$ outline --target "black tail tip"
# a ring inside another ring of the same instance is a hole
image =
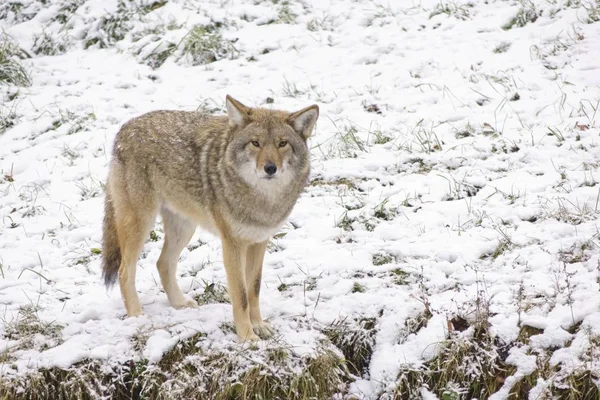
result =
[[[118,265],[117,263],[115,268],[114,266],[115,262],[111,264],[103,263],[102,268],[102,277],[104,281],[104,283],[107,288],[111,288],[116,282],[118,277]]]
[[[104,283],[107,288],[111,288],[116,283],[117,277],[118,274],[113,272],[108,272],[104,271],[102,275],[102,277],[104,281]]]

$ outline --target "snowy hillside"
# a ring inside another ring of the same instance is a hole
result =
[[[597,399],[600,395],[600,46],[600,2],[596,0],[203,0],[7,0],[0,5],[0,195],[0,398],[168,398],[527,399]],[[261,296],[263,315],[277,331],[276,338],[250,346],[236,343],[219,240],[199,229],[181,256],[178,272],[180,288],[200,302],[200,309],[170,309],[155,266],[162,246],[162,226],[158,220],[138,263],[137,287],[146,316],[127,319],[118,287],[106,291],[99,273],[105,179],[114,136],[126,120],[157,108],[223,113],[227,93],[248,105],[293,110],[318,103],[321,114],[311,143],[312,177],[284,229],[273,240],[266,255]]]

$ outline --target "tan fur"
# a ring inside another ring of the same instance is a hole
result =
[[[224,263],[237,333],[242,340],[258,340],[257,334],[268,338],[274,331],[262,320],[259,304],[263,259],[268,240],[284,223],[305,186],[309,175],[309,155],[306,141],[311,134],[318,116],[318,107],[314,105],[294,113],[248,107],[227,95],[228,116],[213,116],[195,112],[171,111],[154,111],[133,119],[126,123],[116,135],[106,188],[103,248],[103,275],[107,285],[114,283],[118,274],[122,297],[129,317],[143,314],[135,286],[135,273],[138,257],[158,214],[162,216],[165,234],[163,248],[157,264],[161,282],[172,307],[198,307],[196,302],[183,294],[176,281],[176,268],[179,255],[189,241],[198,225],[219,237],[222,242]]]

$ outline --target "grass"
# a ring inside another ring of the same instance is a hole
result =
[[[534,23],[539,16],[538,12],[535,5],[532,0],[518,0],[520,7],[516,15],[512,18],[504,25],[502,27],[503,30],[508,30],[520,27],[523,27],[529,23]]]
[[[276,398],[295,399],[330,398],[341,390],[351,378],[342,358],[335,349],[323,345],[314,354],[301,356],[280,345],[270,345],[266,352],[235,346],[220,350],[205,350],[203,344],[207,339],[200,333],[179,343],[164,355],[160,362],[151,365],[146,359],[132,360],[110,367],[102,366],[97,362],[88,359],[68,369],[57,368],[41,369],[25,377],[21,376],[10,379],[6,376],[0,379],[0,393],[4,398],[17,399],[37,399],[52,398],[64,400],[101,397],[115,399],[169,399],[190,398],[231,399],[259,399]],[[145,346],[143,339],[139,346]]]
[[[462,180],[458,180],[451,175],[449,178],[445,176],[437,174],[438,176],[446,180],[448,185],[448,189],[447,193],[443,196],[442,201],[453,201],[460,200],[466,198],[475,196],[482,188],[482,186],[471,184],[466,181],[466,175]]]
[[[444,193],[432,199],[427,189],[407,189],[405,183],[433,178],[432,170],[443,173],[447,190],[443,200],[463,200],[446,206],[449,213],[440,215],[439,226],[453,236],[456,220],[453,206],[473,203],[477,238],[484,236],[496,220],[475,185],[463,173],[472,167],[493,186],[498,176],[485,159],[507,172],[519,167],[513,163],[520,148],[508,140],[513,132],[486,114],[487,126],[463,124],[451,131],[422,120],[401,132],[404,122],[393,120],[394,106],[385,101],[387,89],[383,78],[378,81],[382,91],[371,84],[370,97],[356,100],[354,105],[362,116],[354,122],[343,120],[329,133],[335,135],[323,148],[327,157],[363,158],[370,152],[386,154],[386,160],[340,160],[340,177],[332,178],[331,172],[311,181],[308,195],[323,196],[341,217],[337,223],[344,231],[336,249],[354,251],[362,258],[365,275],[351,275],[345,287],[356,300],[368,301],[381,290],[398,290],[413,297],[418,291],[414,264],[427,263],[414,256],[411,243],[421,240],[409,234],[432,236],[430,224],[416,225],[418,218],[437,218],[430,214]],[[380,316],[351,315],[321,329],[326,339],[315,354],[304,358],[276,340],[260,343],[261,350],[240,348],[222,340],[214,346],[202,332],[180,342],[155,365],[143,358],[150,332],[139,332],[130,338],[136,357],[109,367],[88,359],[68,369],[47,368],[18,379],[9,373],[0,377],[0,398],[234,398],[341,398],[353,375],[371,380],[369,368],[378,333]],[[441,399],[487,398],[517,372],[515,367],[506,363],[506,348],[530,346],[530,338],[544,331],[524,325],[515,343],[505,344],[492,335],[484,323],[476,326],[460,316],[448,320],[449,334],[437,347],[439,352],[421,367],[403,366],[392,391],[396,398],[420,397],[419,388],[426,386]],[[194,26],[180,43],[159,39],[148,44],[143,61],[153,68],[160,68],[168,60],[183,55],[196,66],[238,54],[220,23]],[[525,398],[540,379],[549,382],[548,393],[557,398],[574,399],[598,398],[597,375],[583,367],[569,372],[548,364],[553,351],[523,350],[537,358],[537,371],[520,379],[511,391],[512,398]],[[579,141],[593,150],[594,118],[598,106],[595,102],[581,111],[574,129],[567,128],[575,119],[559,124],[551,118],[538,135],[570,152],[575,133]],[[38,347],[35,337],[41,335],[60,342],[62,327],[40,320],[34,307],[25,307],[3,333],[19,343],[17,350]],[[510,101],[529,100],[527,88],[520,86],[506,74],[498,73],[494,76],[477,75],[491,86],[468,102],[482,114],[495,107],[493,90]],[[549,199],[546,216],[574,225],[592,222],[597,216],[597,203],[580,204],[570,195]],[[339,21],[339,16],[299,19],[292,11],[301,10],[297,2],[274,1],[278,23],[303,23],[314,37],[326,37]],[[276,295],[285,298],[312,291],[305,297],[321,306],[327,299],[327,283],[316,278],[285,275]],[[130,24],[137,21],[127,8],[101,21],[103,36],[89,38],[91,46],[110,46],[128,36]],[[592,269],[597,245],[592,240],[569,243],[559,252],[555,246],[551,255],[574,271],[582,267]],[[401,344],[427,327],[440,298],[425,303],[424,310],[411,311],[411,318],[391,322],[398,325],[393,344]],[[584,177],[565,160],[558,191],[597,186],[596,165]],[[268,93],[280,100],[295,102],[318,91],[301,81],[281,81]],[[489,267],[517,257],[516,245],[503,235],[483,260],[472,260],[473,264]],[[430,17],[439,22],[470,18],[474,10],[464,3],[441,0]],[[50,125],[62,133],[74,134],[88,128],[94,116],[65,111]],[[455,290],[459,299],[466,285],[448,268],[436,272],[449,283],[440,289],[433,278],[421,292],[424,298],[441,294],[437,290]],[[204,287],[193,293],[199,304],[229,303],[226,286],[204,281]],[[33,54],[57,55],[66,50],[59,37],[43,34],[34,38]],[[524,0],[507,30],[535,22],[537,10]],[[0,105],[0,134],[19,121],[15,102]],[[536,206],[527,193],[501,193],[497,206]],[[73,263],[77,268],[97,262],[102,250],[88,246]],[[371,170],[352,172],[354,163],[384,165],[388,157],[403,171]],[[80,163],[86,150],[71,140],[62,153],[67,162]],[[77,182],[82,200],[101,195],[101,190],[88,178]],[[504,53],[512,51],[509,42],[495,41],[487,49],[488,57],[502,59]],[[54,17],[65,25],[82,0],[61,2],[65,11]],[[31,229],[17,217],[27,209],[20,208],[2,221],[7,228]],[[376,5],[381,18],[392,19],[411,10]],[[3,180],[7,191],[26,184],[26,177],[18,173],[13,180],[12,173]],[[401,224],[408,235],[371,245]],[[579,2],[579,6],[590,10],[578,17],[599,19],[595,2]],[[539,51],[545,57],[565,50],[558,42]],[[166,5],[166,1],[143,2],[144,14]],[[10,351],[0,352],[1,363],[8,364],[19,358]],[[205,102],[197,109],[208,114],[224,110]],[[10,278],[11,267],[0,264],[0,280]],[[29,56],[17,49],[10,59],[20,63]],[[364,129],[371,119],[383,121],[376,129]],[[149,35],[163,36],[166,32],[162,26],[159,32],[144,32],[140,42]],[[232,323],[222,324],[223,335],[232,335]],[[515,139],[526,155],[531,151],[526,142]],[[570,333],[581,334],[581,323],[568,327]],[[161,241],[162,232],[153,231],[149,240]],[[391,251],[397,252],[406,244],[401,261]],[[203,243],[196,241],[187,247],[191,252]],[[592,348],[586,363],[598,359]],[[480,159],[469,149],[482,147]],[[51,236],[61,238],[58,223]],[[389,173],[384,179],[372,179],[373,175]],[[287,248],[273,258],[286,258]],[[274,251],[283,249],[275,243],[268,248]],[[395,154],[407,149],[412,155]],[[195,276],[189,267],[185,276]],[[464,152],[455,153],[457,143]],[[4,79],[7,85],[19,85]],[[258,69],[263,59],[253,65]]]
[[[0,134],[2,134],[17,124],[19,120],[19,118],[16,112],[16,103],[14,103],[10,106],[0,106]]]
[[[42,35],[36,35],[34,38],[33,48],[33,52],[38,55],[46,55],[50,56],[57,55],[65,53],[66,49],[65,44],[58,41],[53,37],[45,33],[40,34]]]
[[[221,284],[217,283],[209,283],[206,281],[204,281],[204,291],[194,299],[201,305],[215,303],[230,303],[230,299],[228,294],[227,287]]]
[[[7,356],[12,352],[17,350],[32,349],[34,348],[40,351],[56,346],[62,342],[62,326],[53,322],[42,321],[38,315],[39,307],[32,305],[20,306],[17,316],[14,319],[8,320],[3,319],[4,326],[4,336],[10,340],[17,341],[16,345],[0,354],[0,359]],[[42,336],[42,341],[39,340]]]
[[[25,87],[30,86],[31,80],[29,74],[20,61],[24,59],[29,58],[28,54],[14,43],[12,39],[7,34],[2,34],[0,37],[0,84],[4,84]]]
[[[394,255],[390,253],[385,252],[381,252],[373,255],[372,259],[373,265],[378,266],[394,263],[397,261],[397,257]]]
[[[75,183],[78,188],[79,188],[80,192],[81,200],[85,200],[97,197],[104,192],[104,183],[101,181],[89,175],[89,179],[84,180],[84,179],[80,180]]]
[[[307,29],[312,32],[325,31],[334,31],[334,18],[329,15],[324,15],[324,16],[311,19],[307,24]]]
[[[538,386],[541,381],[545,387],[543,391],[544,398],[558,398],[567,400],[590,399],[600,399],[600,388],[598,384],[598,376],[586,367],[579,367],[572,370],[562,371],[559,365],[550,365],[551,353],[544,351],[529,351],[528,355],[536,356],[536,368],[531,374],[523,377],[517,381],[510,391],[511,398],[526,398],[533,388]],[[588,362],[599,357],[600,341],[597,336],[589,335],[589,345],[583,356]],[[530,337],[544,332],[539,329],[523,326],[516,342],[526,347]],[[516,371],[516,367],[511,367],[511,373]]]
[[[63,109],[59,109],[58,114],[53,121],[51,126],[45,132],[58,129],[64,126],[68,126],[66,133],[68,135],[72,135],[89,129],[89,124],[96,120],[96,116],[93,112],[89,112],[82,115],[77,114],[69,110]]]
[[[368,371],[369,363],[374,349],[376,329],[377,322],[376,318],[362,318],[350,320],[346,319],[337,320],[324,329],[324,333],[335,346],[340,349],[346,359],[346,363],[350,372],[356,375],[365,375]]]
[[[411,130],[409,134],[412,138],[413,142],[419,145],[420,150],[428,154],[442,150],[442,144],[440,140],[434,130],[433,124],[428,128],[423,125],[424,121],[422,118]],[[412,147],[408,149],[412,152]]]
[[[277,4],[277,18],[270,23],[283,24],[293,24],[296,20],[297,16],[292,10],[290,6],[290,0],[278,0],[273,2]]]
[[[152,52],[143,59],[144,63],[154,69],[161,67],[166,61],[177,49],[177,45],[173,43],[161,41],[152,51]]]
[[[421,388],[426,387],[440,398],[450,400],[466,398],[474,398],[485,399],[498,390],[511,371],[504,361],[507,355],[501,350],[505,347],[485,329],[472,329],[468,332],[462,333],[452,333],[446,341],[439,344],[440,350],[437,355],[419,368],[402,367],[399,373],[393,398],[402,399],[408,399],[418,395]]]
[[[68,0],[62,4],[58,12],[54,17],[53,20],[56,21],[62,25],[66,24],[79,7],[80,5],[84,3],[84,0]]]
[[[600,3],[596,0],[590,0],[586,1],[581,1],[581,6],[586,10],[587,14],[586,22],[589,24],[595,23],[600,21]]]
[[[363,140],[359,134],[359,127],[349,121],[343,123],[338,126],[337,122],[331,120],[336,130],[335,134],[328,139],[314,146],[311,150],[315,148],[319,149],[326,159],[331,158],[357,158],[359,153],[368,152],[368,147],[366,141]]]
[[[220,33],[222,23],[214,23],[210,25],[196,25],[189,31],[184,40],[182,54],[190,59],[192,65],[200,65],[210,63],[226,57],[234,58],[238,52],[231,42],[223,39]]]
[[[493,49],[493,53],[497,54],[504,53],[510,48],[511,44],[511,42],[508,42],[504,41],[500,43]]]
[[[473,5],[471,3],[461,4],[460,5],[455,2],[451,1],[440,1],[435,7],[433,11],[430,13],[429,18],[430,19],[438,15],[445,14],[449,17],[452,16],[460,20],[466,20],[470,19],[470,9]]]
[[[358,282],[354,282],[354,283],[351,290],[352,293],[364,293],[366,290],[366,288]]]
[[[124,0],[119,0],[116,12],[112,14],[106,14],[96,21],[92,27],[88,32],[84,44],[85,49],[92,47],[107,48],[124,39],[127,34],[133,27],[132,19],[137,14],[133,4]]]

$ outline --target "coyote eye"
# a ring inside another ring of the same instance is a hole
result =
[[[260,147],[260,143],[259,142],[254,140],[255,141],[251,141],[251,144],[256,147]]]
[[[289,143],[285,140],[283,140],[279,142],[279,146],[280,148],[284,147]]]

